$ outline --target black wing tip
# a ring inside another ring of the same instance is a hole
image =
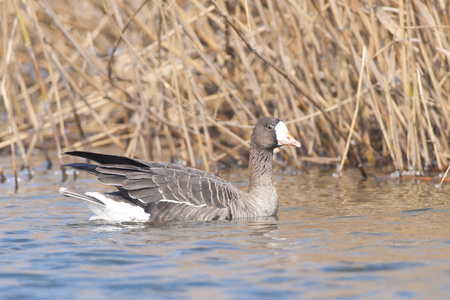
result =
[[[108,155],[99,153],[84,151],[68,151],[64,153],[64,154],[83,158],[94,161],[98,163],[103,164],[113,163],[116,156],[112,155]]]
[[[145,163],[140,160],[135,159],[123,156],[114,155],[83,151],[68,151],[64,153],[64,154],[83,158],[94,161],[98,163],[103,165],[110,164],[122,164],[131,165],[139,167],[149,167]]]

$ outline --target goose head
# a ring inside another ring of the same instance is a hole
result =
[[[292,136],[289,132],[285,124],[280,120],[276,118],[270,117],[264,117],[259,120],[255,126],[251,138],[251,143],[253,147],[265,149],[270,151],[278,147],[285,145],[293,146],[297,147],[301,147],[301,144],[295,139]]]

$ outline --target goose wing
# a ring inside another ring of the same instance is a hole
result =
[[[151,162],[119,156],[77,151],[73,151],[66,154],[82,157],[96,161],[99,165],[79,163],[73,163],[65,166],[92,173],[97,176],[98,180],[102,183],[116,187],[125,199],[143,207],[150,205],[163,203],[182,204],[192,207],[228,208],[230,204],[237,198],[241,191],[226,181],[210,173],[176,164],[161,162]]]

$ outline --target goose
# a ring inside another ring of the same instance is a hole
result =
[[[300,147],[300,143],[290,135],[285,124],[281,120],[271,117],[265,117],[258,120],[253,130],[251,137],[249,163],[249,184],[247,192],[242,191],[223,179],[207,172],[173,163],[148,161],[120,156],[80,151],[65,152],[66,154],[94,161],[99,164],[77,163],[72,163],[62,166],[94,174],[101,183],[116,187],[117,191],[107,193],[93,192],[79,192],[60,187],[60,194],[82,200],[95,215],[91,220],[99,219],[114,222],[163,222],[175,220],[182,221],[207,221],[272,216],[276,215],[278,210],[278,197],[273,182],[272,162],[274,149],[283,145]]]

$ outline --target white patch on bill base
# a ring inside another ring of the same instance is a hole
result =
[[[287,135],[289,134],[288,128],[286,126],[284,122],[280,121],[279,121],[275,127],[275,130],[278,143],[278,146],[282,146],[282,145],[279,141],[281,140],[285,140]]]

